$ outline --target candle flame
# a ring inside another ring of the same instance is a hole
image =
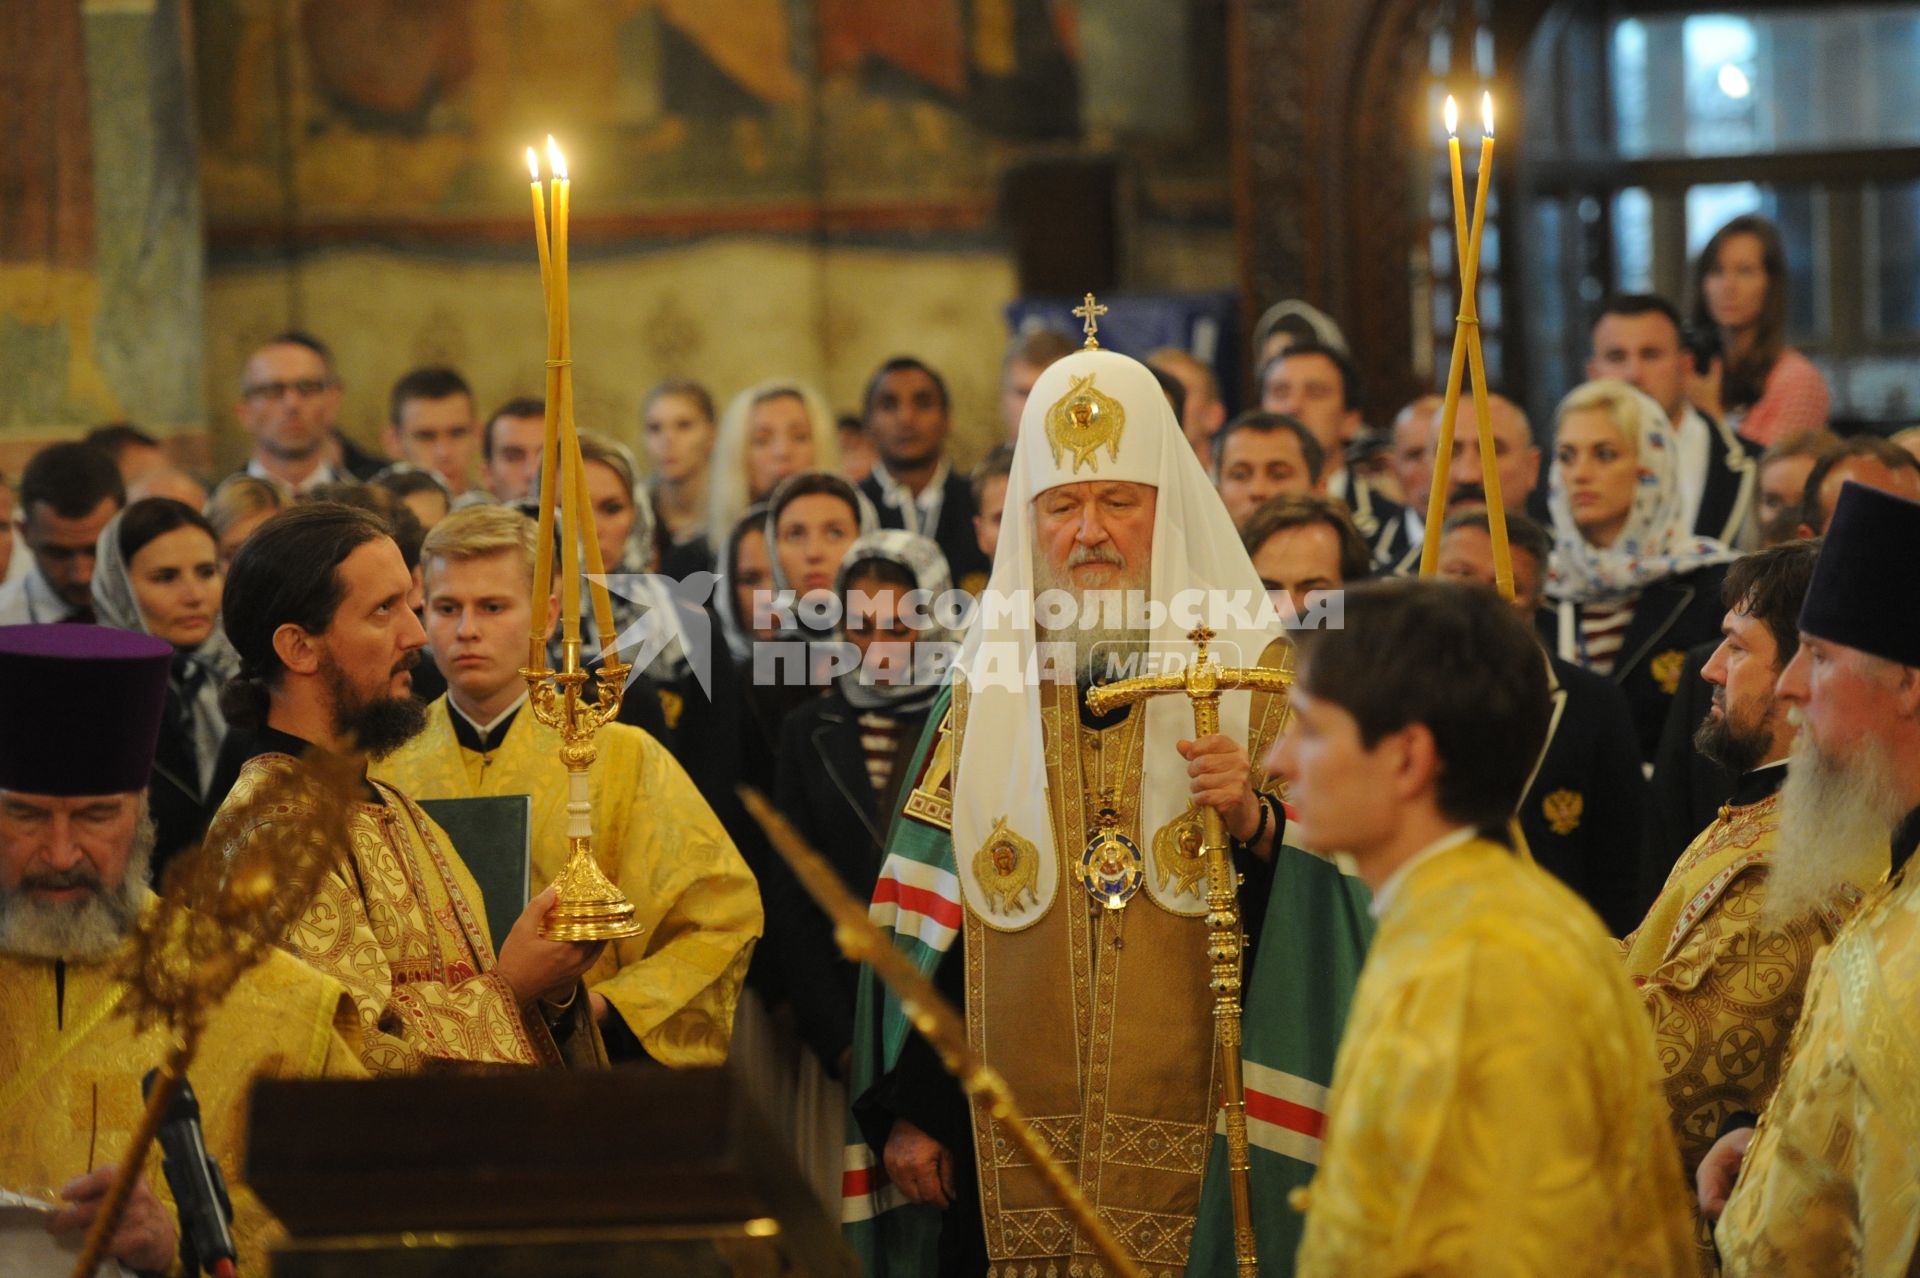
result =
[[[1490,91],[1483,93],[1481,108],[1484,132],[1490,137],[1495,133],[1494,120],[1493,101]]]
[[[1450,137],[1457,135],[1458,123],[1458,108],[1456,100],[1450,93],[1446,98],[1443,109],[1443,116],[1446,128]]]
[[[529,146],[526,150],[526,156],[529,167],[531,179],[536,184],[539,180],[539,165],[537,152],[534,147]]]
[[[564,181],[568,179],[568,171],[565,158],[552,135],[547,136],[547,146],[550,169],[554,176]]]

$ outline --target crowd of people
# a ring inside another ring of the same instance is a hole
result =
[[[247,358],[233,410],[251,448],[243,467],[209,487],[130,422],[40,449],[0,500],[0,964],[19,968],[0,1094],[60,1115],[61,1131],[0,1149],[0,1186],[65,1186],[59,1229],[84,1226],[105,1182],[78,1182],[60,1072],[11,1087],[62,1034],[111,1035],[76,999],[180,855],[266,839],[273,820],[319,819],[300,761],[314,752],[370,754],[340,860],[286,945],[306,976],[264,968],[249,1006],[305,1000],[308,1072],[394,1074],[446,1063],[738,1065],[830,1210],[859,1225],[914,1219],[927,1273],[1014,1273],[1085,1249],[902,1020],[898,1007],[856,967],[737,797],[742,783],[766,794],[966,1012],[970,1032],[1080,1170],[1125,1246],[1154,1272],[1177,1273],[1226,1202],[1200,1183],[1213,1135],[1200,813],[1217,812],[1232,844],[1252,953],[1249,1017],[1312,889],[1367,975],[1301,953],[1330,996],[1288,1102],[1311,1115],[1311,1154],[1288,1144],[1306,1218],[1260,1240],[1299,1253],[1299,1272],[1892,1272],[1914,1255],[1920,1138],[1898,1098],[1916,1082],[1855,1050],[1866,1011],[1911,1034],[1913,1018],[1861,995],[1862,974],[1916,953],[1891,909],[1920,798],[1920,629],[1884,588],[1920,531],[1920,436],[1834,435],[1818,369],[1783,342],[1787,274],[1776,230],[1741,217],[1708,243],[1689,303],[1620,295],[1596,308],[1585,382],[1565,390],[1544,439],[1514,400],[1492,397],[1490,457],[1464,409],[1442,474],[1437,396],[1376,415],[1339,327],[1303,302],[1273,307],[1255,333],[1255,405],[1232,417],[1210,367],[1181,349],[1130,360],[1044,327],[1015,336],[1000,371],[1004,437],[968,472],[952,456],[953,406],[941,371],[905,355],[874,369],[856,413],[841,418],[803,381],[774,377],[719,401],[697,380],[652,387],[633,437],[581,431],[581,460],[617,633],[583,619],[586,657],[641,656],[591,771],[594,854],[637,908],[642,935],[602,947],[541,936],[568,840],[559,733],[530,710],[521,668],[542,625],[558,661],[557,602],[533,599],[545,404],[516,396],[485,415],[459,371],[419,367],[394,381],[377,456],[341,431],[342,375],[323,340],[287,331]],[[998,688],[986,672],[998,641],[1028,656],[1047,624],[971,612],[976,596],[1045,589],[1250,589],[1285,621],[1220,636],[1235,661],[1294,672],[1294,695],[1222,707],[1223,731],[1197,739],[1184,703],[1094,714],[1087,637],[1064,689]],[[505,935],[490,935],[459,852],[416,801],[530,794],[533,898]],[[263,1012],[208,1106],[211,1142],[237,1150],[246,1072],[282,1028]],[[159,1196],[143,1184],[116,1248],[131,1268],[165,1270],[176,1240]],[[127,748],[52,726],[69,692],[98,677]],[[235,1232],[255,1259],[272,1226],[243,1188]],[[1440,1081],[1500,1038],[1523,1047],[1469,1082]],[[1100,909],[1055,912],[1077,864]],[[1415,581],[1429,540],[1445,585]],[[1505,538],[1512,598],[1494,592]]]

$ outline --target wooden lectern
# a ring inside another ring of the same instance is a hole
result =
[[[635,1275],[854,1278],[857,1263],[782,1145],[727,1071],[642,1068],[591,1074],[531,1072],[419,1076],[358,1081],[263,1081],[253,1091],[246,1179],[290,1235],[274,1250],[274,1278],[451,1278]]]

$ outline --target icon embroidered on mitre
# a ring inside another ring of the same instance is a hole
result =
[[[1006,816],[1000,816],[995,822],[982,846],[973,856],[972,869],[986,899],[988,909],[995,914],[1014,914],[1019,908],[1020,897],[1024,895],[1037,906],[1037,878],[1039,867],[1039,855],[1035,845],[1017,833],[1006,828]]]
[[[1094,387],[1094,374],[1072,378],[1069,390],[1047,410],[1046,431],[1056,468],[1062,464],[1063,451],[1071,451],[1074,459],[1069,474],[1076,474],[1083,464],[1098,474],[1097,452],[1104,444],[1111,459],[1117,460],[1121,437],[1126,423],[1125,409],[1119,401]]]

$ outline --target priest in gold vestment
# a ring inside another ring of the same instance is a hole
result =
[[[531,1065],[602,1064],[606,1058],[578,985],[602,947],[543,939],[537,928],[552,900],[550,890],[531,901],[495,954],[475,883],[446,836],[404,793],[388,783],[369,779],[349,823],[351,842],[283,943],[290,952],[348,987],[362,1023],[362,1062],[373,1073],[407,1072],[458,1062]],[[409,688],[425,633],[408,606],[413,580],[383,524],[366,512],[324,502],[284,511],[257,529],[234,559],[225,591],[223,623],[242,664],[222,699],[230,722],[251,733],[249,755],[207,838],[214,847],[236,845],[278,818],[272,811],[244,828],[235,813],[256,810],[261,790],[276,798],[287,819],[299,820],[312,799],[297,760],[310,749],[344,752],[356,746],[379,758],[419,731],[425,715]]]
[[[1303,841],[1348,850],[1373,892],[1378,929],[1357,988],[1334,1073],[1317,1175],[1296,1197],[1307,1218],[1294,1272],[1315,1278],[1365,1278],[1369,1275],[1682,1275],[1696,1272],[1679,1163],[1655,1072],[1652,1033],[1596,917],[1570,890],[1505,846],[1506,829],[1545,736],[1550,700],[1536,645],[1527,627],[1498,596],[1475,585],[1399,579],[1347,591],[1343,627],[1304,635],[1291,726],[1269,762],[1285,783]]]
[[[1661,1073],[1688,1179],[1730,1115],[1760,1112],[1777,1086],[1813,960],[1884,870],[1884,863],[1863,867],[1851,883],[1843,872],[1810,908],[1783,919],[1767,908],[1790,748],[1796,731],[1774,689],[1779,673],[1798,649],[1797,620],[1817,551],[1810,542],[1793,542],[1745,557],[1729,567],[1722,642],[1702,672],[1714,689],[1711,710],[1695,735],[1695,747],[1740,778],[1733,797],[1679,858],[1641,926],[1621,942],[1627,971],[1652,1017]]]
[[[140,1080],[168,1056],[173,1037],[161,1028],[138,1032],[120,1004],[128,988],[114,973],[128,929],[156,900],[146,886],[155,835],[145,796],[172,655],[171,647],[147,636],[88,627],[39,626],[0,628],[0,723],[40,725],[40,730],[0,732],[0,1187],[46,1201],[71,1200],[52,1224],[76,1242],[104,1191],[105,1174],[122,1156],[145,1108]],[[259,1077],[359,1076],[357,1019],[341,985],[276,950],[244,975],[212,1013],[187,1077],[197,1093],[209,1152],[218,1159],[231,1190],[233,1236],[243,1270],[264,1272],[265,1248],[278,1227],[242,1179],[248,1087]],[[174,1262],[175,1214],[166,1182],[152,1173],[139,1186],[108,1253],[136,1270],[164,1270]]]
[[[1088,348],[1057,361],[1035,382],[1014,456],[993,575],[959,651],[949,714],[934,728],[883,863],[874,905],[943,952],[934,980],[964,1005],[969,1039],[1006,1081],[1126,1252],[1157,1278],[1184,1270],[1219,1099],[1201,844],[1202,806],[1220,811],[1250,887],[1242,890],[1242,919],[1260,920],[1280,823],[1279,801],[1257,791],[1250,759],[1275,736],[1286,714],[1283,695],[1223,696],[1220,732],[1197,740],[1188,699],[1168,696],[1096,717],[1083,698],[1090,684],[1165,669],[1192,656],[1188,633],[1204,623],[1215,631],[1212,650],[1225,665],[1284,664],[1291,652],[1257,575],[1149,369],[1119,354]],[[1091,1249],[1029,1163],[1011,1151],[982,1103],[964,1104],[925,1043],[910,1037],[854,1104],[865,1144],[848,1155],[866,1165],[878,1148],[888,1183],[880,1198],[942,1209],[939,1272],[1062,1276],[1091,1269]],[[950,839],[955,873],[905,854],[902,826]],[[850,1164],[849,1184],[870,1184],[865,1166]]]
[[[1777,907],[1790,908],[1825,885],[1838,865],[1865,864],[1890,850],[1892,870],[1814,964],[1784,1075],[1757,1128],[1728,1132],[1703,1161],[1698,1178],[1703,1210],[1719,1218],[1715,1236],[1725,1274],[1739,1278],[1910,1274],[1920,1257],[1920,895],[1910,859],[1920,838],[1920,599],[1907,584],[1920,541],[1920,504],[1847,482],[1836,504],[1800,618],[1801,649],[1780,677],[1778,692],[1798,713],[1800,728],[1783,803],[1783,821],[1773,887]],[[1743,1148],[1746,1155],[1729,1200],[1725,1183]]]
[[[639,1056],[672,1066],[718,1065],[725,1060],[742,979],[763,919],[755,879],[686,773],[662,745],[638,728],[615,723],[597,733],[589,780],[593,809],[593,849],[600,866],[635,906],[642,934],[611,944],[586,977],[593,1014],[614,1057]],[[377,766],[376,774],[419,798],[531,794],[534,889],[542,889],[567,860],[566,772],[558,754],[562,738],[526,708],[526,683],[517,670],[525,658],[536,529],[531,520],[507,506],[477,506],[453,513],[434,528],[423,549],[428,634],[450,692],[429,706],[427,729]]]

